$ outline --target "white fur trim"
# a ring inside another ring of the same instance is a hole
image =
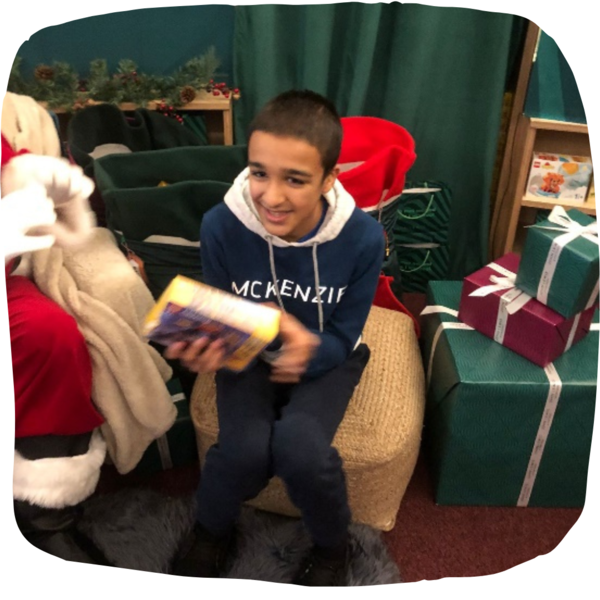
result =
[[[13,477],[13,498],[48,508],[60,508],[76,505],[91,495],[95,490],[100,474],[100,469],[104,461],[106,453],[106,444],[99,430],[95,430],[91,438],[89,449],[86,454],[72,457],[48,458],[33,460],[25,459],[20,453],[15,450]]]
[[[338,180],[335,181],[333,187],[324,197],[332,209],[328,213],[320,229],[314,237],[304,242],[288,242],[277,237],[269,235],[257,215],[249,193],[249,167],[240,173],[227,193],[224,200],[227,205],[239,220],[250,230],[264,238],[271,237],[273,246],[284,247],[296,247],[313,246],[315,242],[320,243],[326,242],[336,238],[351,216],[356,205],[352,197]]]

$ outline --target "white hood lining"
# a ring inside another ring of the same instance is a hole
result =
[[[306,247],[332,240],[336,238],[351,216],[355,207],[355,202],[351,195],[345,190],[340,182],[336,180],[331,190],[324,196],[328,204],[333,210],[329,210],[321,227],[315,236],[305,242],[289,242],[269,234],[264,227],[255,209],[249,193],[249,168],[245,168],[235,180],[233,185],[225,196],[225,203],[239,220],[250,230],[265,239],[271,237],[273,245],[279,247]]]

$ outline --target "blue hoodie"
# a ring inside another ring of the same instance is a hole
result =
[[[307,328],[320,337],[320,344],[305,373],[305,377],[317,377],[343,363],[360,342],[363,328],[373,301],[384,255],[385,240],[382,226],[371,216],[359,209],[338,180],[326,195],[327,213],[315,234],[304,241],[288,242],[267,232],[256,213],[249,192],[249,170],[245,169],[236,179],[222,203],[212,208],[203,218],[200,233],[201,253],[204,281],[208,284],[257,302],[275,302],[285,311],[293,315]]]

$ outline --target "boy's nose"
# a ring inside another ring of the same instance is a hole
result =
[[[281,204],[285,200],[285,196],[280,186],[275,182],[270,182],[265,188],[263,192],[262,199],[264,204],[266,204],[271,208],[275,208]]]

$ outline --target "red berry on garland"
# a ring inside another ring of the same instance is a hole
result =
[[[234,94],[239,94],[239,90],[240,89],[236,88],[233,90]]]
[[[220,91],[218,89],[214,89],[216,90],[213,90],[213,94],[214,96],[218,96],[220,95]]]

